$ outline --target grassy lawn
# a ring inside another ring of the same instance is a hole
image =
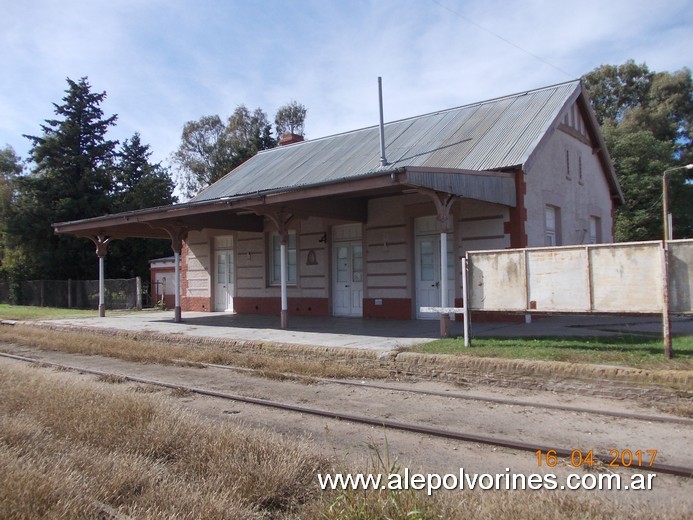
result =
[[[0,319],[8,320],[52,319],[78,317],[88,317],[97,316],[97,311],[92,310],[67,309],[46,307],[24,306],[18,306],[6,304],[0,304]]]
[[[521,338],[496,338],[492,337],[473,339],[471,347],[465,349],[462,338],[438,340],[408,349],[415,352],[485,357],[556,361],[627,366],[642,368],[652,368],[687,370],[693,369],[693,336],[683,336],[673,338],[674,359],[668,361],[664,359],[662,339],[638,335],[623,335],[625,336]]]

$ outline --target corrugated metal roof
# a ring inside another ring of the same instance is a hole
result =
[[[578,80],[549,87],[393,122],[385,124],[386,155],[389,163],[384,171],[405,167],[423,167],[474,170],[495,170],[524,164],[567,102],[579,87]],[[261,152],[200,193],[193,201],[213,200],[217,198],[257,193],[269,190],[294,189],[306,186],[339,181],[374,173],[380,169],[379,128],[374,126],[362,129],[273,149]]]

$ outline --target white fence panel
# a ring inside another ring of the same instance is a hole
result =
[[[664,309],[664,252],[662,242],[642,242],[512,250],[481,251],[467,253],[470,281],[470,310],[514,312],[637,313],[662,313]],[[669,309],[675,313],[693,313],[693,239],[668,242]]]
[[[660,313],[663,309],[663,293],[662,246],[659,242],[636,244],[615,244],[604,247],[590,248],[593,295],[593,311],[598,312]]]
[[[588,251],[585,247],[576,249],[540,249],[527,251],[528,287],[529,309],[541,311],[548,310],[559,312],[590,312],[590,306],[588,259]]]
[[[524,311],[527,305],[526,292],[526,284],[525,255],[524,250],[505,250],[498,254],[470,254],[469,275],[470,273],[469,288],[472,310]]]

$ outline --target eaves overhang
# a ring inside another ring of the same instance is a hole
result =
[[[494,203],[513,207],[517,206],[515,178],[512,173],[496,171],[455,170],[431,168],[406,168],[406,175],[405,182],[411,186],[425,188],[443,193],[451,194],[460,197]]]
[[[433,168],[411,167],[385,168],[359,176],[308,185],[260,191],[254,193],[221,197],[214,199],[139,210],[74,221],[53,224],[55,233],[89,237],[100,235],[115,238],[138,237],[168,239],[172,229],[199,230],[206,228],[226,230],[262,232],[264,228],[264,216],[279,209],[290,212],[302,218],[313,216],[367,222],[367,202],[369,198],[397,195],[421,188],[450,194],[463,198],[473,199],[515,207],[515,179],[511,173],[495,171],[479,171]]]

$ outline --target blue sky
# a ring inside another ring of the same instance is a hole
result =
[[[0,0],[0,72],[0,147],[9,144],[25,158],[30,144],[21,134],[39,135],[43,120],[53,117],[53,103],[61,102],[68,78],[88,77],[94,91],[109,94],[102,107],[107,115],[118,114],[118,124],[110,137],[122,140],[139,131],[144,142],[151,145],[155,160],[166,162],[178,145],[184,122],[215,113],[226,119],[239,104],[265,109],[271,119],[278,107],[294,99],[308,107],[306,138],[315,138],[378,123],[377,76],[383,76],[386,122],[574,79],[602,64],[619,64],[630,58],[659,72],[693,67],[693,0],[585,0],[577,3],[558,0],[344,0],[337,2],[326,0],[246,0]]]

